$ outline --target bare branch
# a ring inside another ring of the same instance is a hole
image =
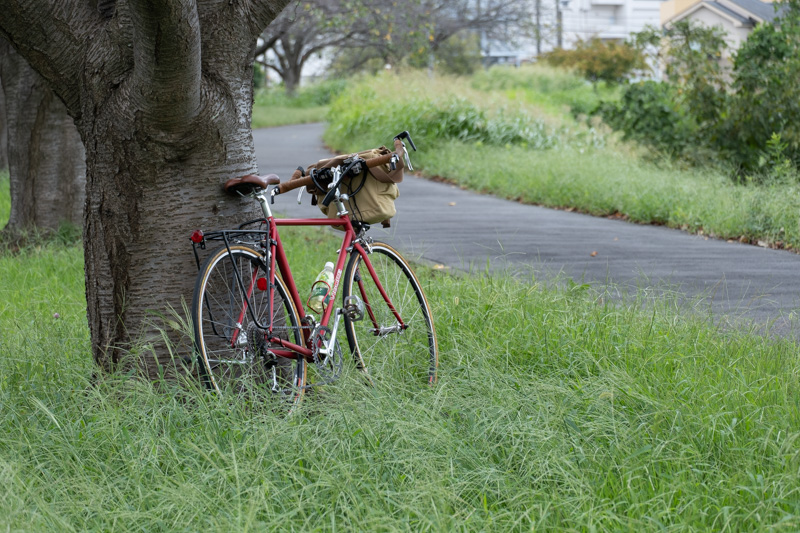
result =
[[[290,0],[246,0],[250,15],[249,20],[249,28],[254,41],[274,19],[276,19],[283,9],[289,4]]]

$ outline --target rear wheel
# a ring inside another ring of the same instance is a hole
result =
[[[215,250],[204,262],[199,272],[195,287],[192,308],[195,342],[202,380],[208,387],[218,392],[275,403],[276,408],[290,410],[301,400],[306,380],[306,361],[301,357],[290,359],[277,356],[269,350],[275,346],[266,341],[266,331],[257,326],[253,318],[262,326],[273,325],[273,335],[300,345],[301,335],[297,311],[282,280],[276,276],[272,314],[269,310],[269,291],[258,289],[266,284],[258,278],[268,278],[261,253],[248,246],[232,245]]]
[[[345,319],[347,338],[357,364],[369,377],[371,381],[379,382],[388,378],[410,379],[414,382],[434,384],[437,379],[438,349],[431,311],[419,282],[406,260],[388,244],[376,242],[371,245],[372,252],[368,257],[380,282],[401,320],[402,324],[381,294],[364,261],[358,253],[353,253],[346,268],[343,292],[345,298],[352,295],[361,299],[365,305],[364,320],[356,321]]]

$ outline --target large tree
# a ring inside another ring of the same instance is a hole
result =
[[[0,0],[0,32],[48,83],[73,117],[86,149],[87,197],[84,228],[87,309],[94,359],[105,369],[133,363],[155,377],[161,367],[172,372],[171,351],[164,347],[158,317],[171,307],[180,311],[183,300],[191,297],[195,266],[187,238],[192,228],[223,226],[246,217],[244,201],[224,196],[220,185],[231,177],[257,172],[251,129],[253,58],[257,38],[289,0],[117,0]]]
[[[0,101],[3,133],[0,138],[5,154],[10,176],[11,212],[5,231],[13,234],[32,228],[55,230],[61,223],[82,224],[85,182],[84,150],[76,128],[63,103],[57,98],[45,82],[5,40],[0,39],[0,91],[4,96]],[[0,157],[0,169],[6,165]]]

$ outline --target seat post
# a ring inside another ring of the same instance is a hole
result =
[[[253,192],[253,195],[260,205],[263,214],[265,219],[269,219],[273,216],[271,211],[267,197],[267,191],[264,189],[257,189],[257,191]]]

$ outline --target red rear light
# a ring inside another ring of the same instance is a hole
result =
[[[199,244],[200,243],[204,240],[204,235],[202,231],[200,230],[196,230],[194,231],[193,231],[190,238],[191,238],[192,242]]]
[[[268,285],[267,279],[264,277],[262,277],[257,279],[256,284],[259,290],[264,291],[267,289]]]

